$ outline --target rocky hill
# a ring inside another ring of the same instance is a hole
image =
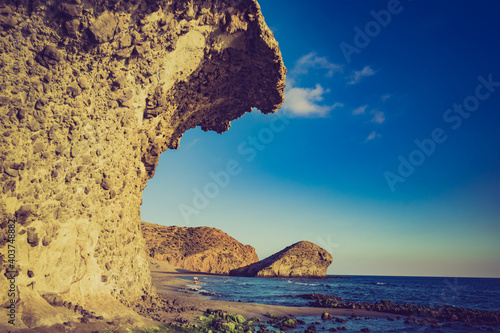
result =
[[[265,22],[256,0],[0,0],[0,278],[0,304],[15,304],[16,328],[31,327],[74,321],[102,320],[109,321],[121,316],[132,322],[136,319],[127,307],[140,306],[153,295],[144,241],[140,228],[141,194],[148,180],[153,177],[160,154],[168,149],[176,149],[184,132],[196,127],[221,133],[229,129],[231,121],[256,108],[265,113],[274,112],[282,103],[285,84],[285,70],[277,43]],[[15,244],[15,260],[9,263],[8,240]],[[11,284],[15,285],[15,296],[7,295]],[[5,314],[0,322],[10,328]],[[5,276],[16,278],[11,282]]]
[[[257,277],[321,277],[326,276],[326,271],[329,265],[332,263],[333,259],[330,253],[313,243],[306,241],[301,241],[290,246],[256,263],[230,271],[230,275],[238,276]]]
[[[158,260],[165,261],[174,266],[184,269],[192,271],[222,274],[227,274],[230,270],[248,265],[258,261],[258,257],[253,247],[249,245],[243,245],[236,240],[219,229],[207,227],[181,227],[171,226],[167,227],[149,223],[142,222],[142,230],[149,256]]]

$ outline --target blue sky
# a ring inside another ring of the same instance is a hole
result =
[[[262,11],[280,46],[288,73],[285,105],[274,115],[263,115],[256,110],[233,122],[230,130],[222,135],[194,129],[184,134],[179,150],[162,153],[158,169],[143,194],[142,220],[165,225],[219,227],[243,243],[253,245],[261,259],[297,241],[310,240],[331,252],[335,260],[327,272],[331,274],[461,276],[500,277],[500,61],[500,3],[494,2],[406,0],[402,1],[305,1],[260,0]]]

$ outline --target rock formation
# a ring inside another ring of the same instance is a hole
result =
[[[211,273],[226,274],[233,269],[249,265],[258,261],[258,257],[253,247],[249,245],[243,245],[235,239],[219,229],[207,227],[184,227],[170,226],[168,227],[150,223],[142,222],[142,230],[144,238],[146,242],[146,250],[149,256],[158,260],[165,261],[172,265],[186,270]]]
[[[230,275],[236,276],[259,277],[322,277],[326,276],[326,271],[329,265],[332,263],[333,259],[330,253],[313,243],[306,241],[302,241],[294,244],[256,263],[230,271]]]
[[[133,306],[149,295],[153,295],[144,242],[140,228],[141,193],[149,179],[153,177],[160,153],[177,148],[183,132],[196,126],[221,133],[229,128],[231,120],[238,118],[255,107],[266,113],[274,112],[282,104],[285,72],[278,46],[266,24],[256,0],[0,0],[0,180],[1,184],[0,201],[0,305],[8,306],[13,299],[16,303],[16,327],[33,327],[76,320],[94,320],[93,316],[80,317],[93,311],[106,320],[120,315],[131,316],[124,305]],[[15,273],[8,273],[8,219],[15,220]],[[15,297],[8,296],[10,282],[5,277],[14,277]],[[0,325],[6,322],[7,316],[2,315]]]

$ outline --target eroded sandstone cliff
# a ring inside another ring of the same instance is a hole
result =
[[[285,72],[278,46],[266,24],[255,0],[66,0],[0,0],[0,180],[2,187],[0,206],[0,267],[0,305],[10,305],[8,273],[8,219],[15,220],[15,283],[16,327],[29,327],[81,319],[83,313],[90,320],[131,315],[122,304],[130,306],[153,294],[140,225],[141,194],[147,182],[154,174],[159,156],[164,150],[176,148],[183,133],[196,126],[221,133],[229,128],[230,122],[255,107],[266,113],[274,111],[282,104]],[[0,324],[9,319],[2,315]]]
[[[333,260],[332,255],[322,248],[315,244],[307,241],[302,241],[294,244],[256,263],[230,271],[230,275],[237,276],[260,277],[322,277],[326,276],[326,270]]]
[[[230,270],[249,265],[258,261],[258,257],[253,247],[249,245],[243,245],[235,239],[219,229],[207,227],[192,227],[162,226],[150,223],[142,222],[142,230],[146,245],[146,250],[148,255],[153,258],[161,261],[165,261],[174,266],[184,269],[192,271],[222,274],[227,274]]]

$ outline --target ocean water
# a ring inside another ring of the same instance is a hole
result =
[[[215,299],[277,305],[306,306],[309,301],[295,296],[303,294],[316,293],[339,296],[345,301],[364,302],[379,302],[383,300],[391,300],[397,304],[407,303],[434,307],[447,306],[452,306],[482,310],[500,311],[500,279],[476,278],[403,277],[367,276],[350,276],[346,279],[333,278],[319,279],[283,279],[210,276],[200,278],[199,292],[210,294],[209,298]],[[483,326],[467,327],[456,323],[451,327],[441,327],[437,329],[406,324],[402,320],[390,321],[382,319],[363,319],[359,320],[349,320],[344,324],[327,322],[317,326],[319,332],[324,326],[326,330],[332,327],[344,326],[350,331],[359,331],[363,328],[369,328],[371,332],[443,332],[447,333],[492,331],[500,332],[500,327],[487,327]],[[318,318],[302,318],[310,324],[316,322]],[[303,332],[305,327],[286,332]],[[185,278],[187,285],[191,285],[190,278]]]

